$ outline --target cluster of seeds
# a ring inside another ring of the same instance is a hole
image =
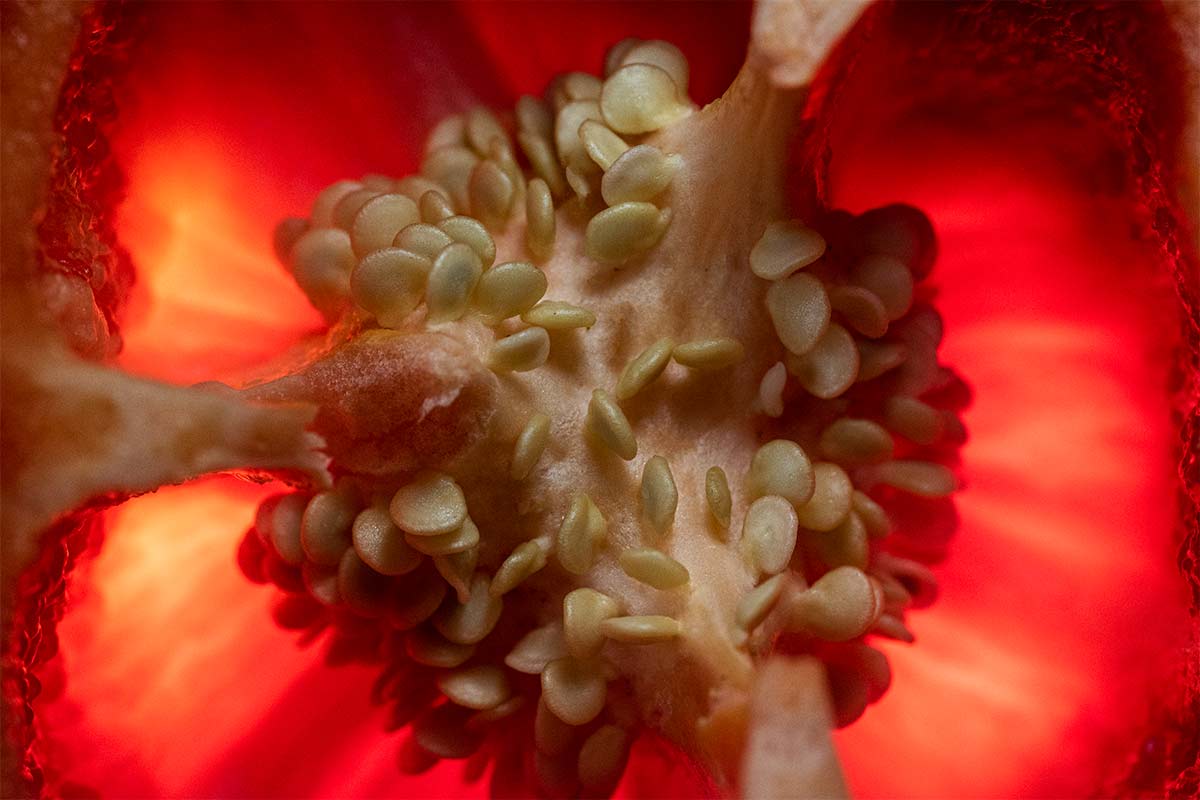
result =
[[[483,106],[443,120],[429,136],[420,174],[396,180],[379,174],[335,183],[319,193],[308,219],[288,219],[276,229],[276,249],[314,305],[333,322],[354,308],[386,329],[453,322],[472,312],[493,328],[517,316],[526,327],[498,334],[488,364],[498,372],[526,371],[544,364],[549,354],[549,331],[589,326],[596,321],[591,311],[560,301],[544,300],[548,279],[530,260],[496,264],[496,236],[523,224],[525,250],[532,262],[545,263],[555,251],[558,206],[569,205],[571,213],[586,218],[585,247],[588,257],[605,264],[620,264],[647,253],[660,241],[670,222],[671,211],[653,204],[668,188],[681,160],[638,140],[694,111],[687,97],[688,64],[677,48],[665,42],[627,40],[611,52],[605,81],[580,71],[555,78],[543,99],[521,96],[510,121],[526,165],[520,164],[508,128]],[[731,358],[728,342],[717,342],[715,348],[682,352],[700,367]]]
[[[622,647],[660,647],[668,660],[688,632],[680,607],[688,599],[693,576],[673,548],[702,535],[727,545],[753,580],[719,621],[744,658],[763,657],[782,636],[823,657],[843,688],[834,692],[842,722],[853,718],[886,687],[886,660],[862,640],[870,634],[911,641],[904,610],[930,600],[934,580],[927,569],[885,541],[894,528],[886,507],[895,494],[938,501],[956,488],[948,463],[962,440],[960,381],[936,361],[941,322],[919,289],[933,258],[932,230],[920,211],[897,205],[860,215],[833,212],[814,228],[795,222],[773,222],[739,260],[765,282],[765,314],[778,337],[780,357],[763,375],[756,400],[767,436],[732,486],[725,467],[713,464],[699,487],[678,483],[667,456],[646,458],[632,503],[641,510],[641,541],[614,546],[598,487],[581,486],[563,499],[555,527],[514,543],[490,530],[494,509],[475,506],[450,467],[425,469],[391,481],[344,474],[332,490],[278,495],[264,502],[238,556],[248,577],[285,590],[276,619],[310,636],[331,629],[330,659],[383,664],[375,699],[392,704],[391,726],[412,728],[400,752],[400,769],[416,773],[443,759],[467,759],[469,776],[480,777],[490,764],[497,792],[536,785],[551,795],[607,795],[615,788],[641,724],[632,688],[611,657]],[[593,327],[597,314],[573,302],[546,298],[562,261],[561,228],[582,229],[582,255],[605,266],[652,256],[673,216],[659,203],[686,162],[649,142],[655,131],[690,116],[687,61],[671,44],[630,39],[611,49],[601,78],[577,72],[555,78],[542,99],[523,96],[510,116],[479,108],[446,119],[431,133],[419,176],[340,181],[320,193],[307,220],[287,220],[277,228],[276,249],[314,305],[352,335],[366,329],[470,331],[480,363],[515,385],[549,361],[553,332]],[[516,436],[505,440],[507,470],[480,464],[490,475],[532,485],[554,452],[581,451],[596,459],[636,460],[640,442],[627,408],[647,395],[672,362],[696,375],[740,366],[749,357],[742,342],[727,335],[677,341],[666,330],[575,410],[580,439],[568,443],[533,391]],[[649,598],[663,598],[665,613],[634,613],[624,598],[593,585],[602,558]],[[707,531],[674,531],[681,506],[698,502],[710,519]],[[516,725],[531,731],[532,751],[509,733]],[[496,262],[503,252],[527,258]]]
[[[919,562],[890,555],[877,546],[893,529],[887,513],[875,498],[902,495],[932,501],[947,498],[957,487],[953,472],[946,464],[966,438],[958,413],[966,403],[965,385],[936,359],[942,321],[920,297],[920,281],[928,275],[934,253],[932,231],[920,211],[893,205],[858,216],[833,211],[823,222],[833,242],[797,220],[769,224],[749,255],[749,269],[768,282],[766,308],[785,355],[763,373],[758,395],[760,411],[770,418],[783,417],[786,408],[800,403],[818,427],[807,429],[806,446],[785,437],[764,443],[754,456],[746,482],[751,502],[743,523],[742,549],[765,580],[745,597],[737,611],[737,625],[749,635],[782,602],[780,628],[839,643],[870,633],[912,641],[903,620],[906,607],[930,600],[933,577]],[[709,492],[714,517],[725,519],[724,493],[719,487]],[[790,579],[820,576],[804,591],[786,593]]]

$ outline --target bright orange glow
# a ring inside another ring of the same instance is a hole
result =
[[[102,553],[89,569],[87,593],[79,596],[60,628],[68,677],[64,697],[45,706],[43,718],[57,758],[72,778],[102,788],[104,796],[231,796],[324,797],[351,794],[367,796],[393,791],[400,782],[416,797],[457,781],[458,765],[452,764],[419,779],[401,779],[395,768],[396,737],[383,734],[384,712],[369,705],[368,693],[376,671],[362,667],[325,667],[318,647],[303,648],[272,622],[271,609],[278,592],[248,583],[233,564],[236,543],[253,518],[258,501],[272,490],[225,477],[167,489],[130,501],[109,514],[110,536]]]
[[[245,178],[254,167],[238,163],[220,141],[196,132],[180,131],[172,135],[150,138],[136,150],[127,168],[130,185],[129,201],[122,206],[119,219],[120,234],[139,268],[139,288],[128,322],[123,327],[125,345],[120,364],[133,372],[183,384],[227,376],[260,363],[323,323],[272,253],[270,221],[285,216],[288,209],[278,196],[257,191]]]

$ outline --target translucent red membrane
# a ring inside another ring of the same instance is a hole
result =
[[[1022,142],[968,140],[928,127],[839,143],[832,177],[837,202],[855,210],[902,198],[927,210],[939,231],[941,254],[935,273],[947,332],[942,356],[967,376],[976,397],[964,420],[972,437],[964,452],[967,487],[957,500],[962,522],[948,562],[937,571],[944,591],[934,608],[913,617],[916,646],[887,648],[895,670],[893,689],[857,724],[838,736],[852,784],[860,796],[1085,796],[1097,789],[1135,744],[1155,684],[1163,679],[1184,630],[1184,590],[1173,568],[1174,478],[1164,333],[1174,321],[1173,298],[1154,283],[1156,246],[1132,241],[1127,207],[1091,197],[1041,153]]]
[[[1154,656],[1172,650],[1183,604],[1172,570],[1171,432],[1165,395],[1169,310],[1151,283],[1153,253],[1131,240],[1126,209],[1088,198],[1029,141],[979,141],[933,127],[844,136],[834,144],[833,201],[854,210],[899,200],[921,206],[934,218],[942,250],[934,276],[947,329],[943,355],[973,386],[960,533],[939,573],[945,591],[936,606],[913,617],[916,646],[885,646],[896,672],[891,692],[837,740],[853,789],[866,797],[996,797],[1088,794],[1126,751],[1160,667]],[[537,91],[555,70],[596,69],[605,46],[627,34],[673,38],[689,55],[706,100],[731,76],[745,43],[745,9],[721,8],[714,23],[641,5],[602,6],[574,17],[562,10],[437,5],[396,6],[164,6],[156,10],[116,145],[132,181],[121,230],[141,271],[144,293],[129,320],[123,364],[134,370],[181,382],[233,376],[313,330],[319,322],[269,253],[274,220],[305,211],[316,189],[335,178],[373,171],[403,173],[416,167],[421,133],[432,119],[477,97],[498,104],[516,91]],[[212,479],[133,500],[111,512],[106,548],[80,579],[75,605],[59,629],[66,683],[41,709],[51,755],[71,780],[99,788],[106,796],[483,796],[484,787],[463,787],[457,763],[414,778],[396,772],[397,736],[382,733],[383,716],[369,707],[370,670],[323,666],[320,647],[301,648],[271,621],[272,590],[247,584],[234,565],[235,546],[268,488]],[[687,771],[653,756],[636,762],[624,791],[636,795],[688,794],[696,787]],[[535,16],[564,23],[550,32]]]

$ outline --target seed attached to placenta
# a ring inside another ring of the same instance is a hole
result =
[[[929,571],[881,550],[893,526],[889,503],[939,503],[957,487],[952,450],[963,434],[957,408],[944,399],[960,382],[936,361],[942,326],[920,285],[930,272],[932,229],[916,209],[895,205],[859,216],[816,210],[806,219],[756,217],[748,208],[784,207],[783,198],[757,198],[786,165],[786,152],[759,150],[765,129],[791,124],[767,77],[748,75],[719,104],[699,110],[687,97],[689,69],[681,51],[665,42],[629,39],[612,49],[603,79],[580,72],[558,77],[542,98],[521,97],[512,115],[470,108],[433,129],[420,175],[339,181],[318,195],[309,219],[283,222],[276,235],[295,280],[332,325],[325,356],[277,385],[317,404],[337,487],[277,496],[264,503],[238,556],[248,576],[315,597],[321,624],[354,637],[395,676],[395,719],[414,724],[400,763],[413,771],[445,758],[464,758],[523,776],[522,736],[534,745],[524,794],[612,791],[640,729],[695,730],[697,720],[669,716],[745,690],[746,676],[723,683],[733,664],[760,665],[783,635],[791,652],[824,653],[820,643],[877,636],[906,640],[905,609],[932,596]]]

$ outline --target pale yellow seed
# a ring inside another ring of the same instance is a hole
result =
[[[908,348],[901,343],[886,342],[858,341],[856,344],[859,352],[860,367],[857,380],[861,382],[871,380],[880,376],[904,363],[908,356]]]
[[[543,365],[549,356],[550,346],[549,336],[545,329],[538,327],[531,327],[495,341],[488,356],[488,365],[494,372],[524,372],[532,370]]]
[[[595,324],[596,318],[594,313],[584,308],[560,301],[547,300],[539,303],[533,308],[521,315],[521,319],[528,324],[535,325],[550,330],[565,330],[579,328],[588,328]]]
[[[661,590],[670,590],[687,584],[690,580],[690,575],[686,567],[660,551],[648,548],[635,548],[626,550],[619,556],[619,564],[625,573],[636,580]]]
[[[587,154],[580,136],[580,129],[587,120],[602,120],[599,105],[594,99],[568,102],[558,113],[555,120],[555,143],[559,161],[565,168],[574,166],[577,170],[595,168]]]
[[[612,794],[624,773],[630,750],[630,736],[626,731],[616,725],[609,724],[601,727],[592,733],[584,742],[579,752],[577,767],[579,781],[583,796],[594,797],[606,797]]]
[[[425,471],[417,474],[412,482],[398,490],[392,498],[389,509],[392,518],[399,528],[407,533],[428,536],[450,533],[461,528],[467,519],[467,506],[462,490],[450,476],[434,471]]]
[[[839,324],[832,323],[811,349],[802,355],[788,354],[785,363],[789,370],[809,393],[821,399],[830,399],[840,396],[856,382],[859,370],[859,351],[851,334]]]
[[[527,95],[523,95],[518,100],[515,107],[515,114],[519,131],[528,132],[547,139],[551,138],[553,134],[553,118],[549,110],[541,101],[534,97]]]
[[[656,455],[648,460],[643,469],[641,485],[641,499],[644,516],[659,537],[665,535],[673,523],[678,503],[678,491],[671,472],[669,463],[666,458]]]
[[[465,134],[465,120],[463,116],[458,114],[448,116],[440,120],[426,138],[425,150],[426,154],[445,147],[461,147],[466,143]]]
[[[404,194],[382,194],[365,203],[355,217],[350,231],[352,244],[355,253],[361,257],[380,249],[390,247],[398,233],[404,228],[419,221],[420,215],[416,204]]]
[[[601,182],[601,193],[606,203],[611,206],[627,202],[647,202],[653,200],[668,188],[683,162],[681,156],[665,154],[655,146],[642,144],[629,148],[607,168]]]
[[[479,156],[471,150],[462,146],[452,146],[438,149],[427,154],[421,166],[421,173],[445,187],[450,192],[450,198],[458,208],[469,208],[469,186],[471,174],[479,160]]]
[[[448,533],[432,535],[426,535],[409,533],[405,535],[405,540],[408,545],[419,552],[431,556],[441,556],[453,554],[465,551],[477,546],[480,540],[480,532],[474,522],[468,517],[463,522],[460,527]]]
[[[474,576],[478,562],[479,549],[477,545],[463,551],[442,555],[434,555],[431,559],[436,570],[455,592],[459,603],[466,603],[470,595],[471,582]]]
[[[912,604],[913,596],[903,584],[892,573],[885,571],[881,572],[877,570],[871,574],[880,584],[885,602],[891,605],[906,608]]]
[[[624,65],[623,60],[626,54],[636,45],[642,41],[641,39],[630,37],[621,40],[610,48],[606,54],[604,74],[607,77]]]
[[[768,579],[747,593],[738,604],[735,615],[735,622],[740,629],[747,632],[751,631],[764,621],[779,600],[782,594],[787,577],[784,573]]]
[[[526,198],[526,246],[535,260],[544,261],[552,255],[556,236],[556,220],[553,199],[547,183],[542,178],[535,178],[529,182]]]
[[[530,631],[512,649],[505,658],[505,665],[520,673],[537,675],[541,673],[550,662],[565,657],[567,653],[562,627],[559,623],[554,622]]]
[[[455,216],[456,212],[447,195],[441,191],[430,190],[420,196],[419,205],[422,220],[429,224],[437,224],[444,220]]]
[[[769,224],[751,251],[749,260],[752,272],[759,277],[771,281],[781,280],[818,260],[826,251],[826,243],[821,234],[797,221],[780,221]]]
[[[914,396],[923,394],[936,386],[942,375],[942,369],[938,363],[934,344],[911,342],[909,349],[909,355],[905,362],[898,370],[894,387],[897,392]]]
[[[905,602],[916,608],[927,607],[935,598],[938,590],[936,577],[928,567],[915,561],[885,553],[876,553],[873,568],[878,574],[873,577],[899,588],[906,596]]]
[[[904,624],[900,618],[890,614],[882,614],[870,631],[873,633],[908,643],[916,642],[915,635]]]
[[[357,262],[347,232],[337,229],[319,228],[308,231],[299,237],[291,251],[289,265],[296,282],[315,307],[327,316],[335,316],[340,310],[349,292],[350,275]]]
[[[601,173],[597,166],[585,155],[573,155],[565,169],[566,181],[581,201],[588,201],[593,196],[598,185]]]
[[[648,133],[664,127],[690,113],[690,108],[670,74],[659,67],[649,64],[630,64],[620,68],[604,81],[599,104],[605,122],[618,133],[629,134]]]
[[[621,458],[627,461],[632,460],[637,454],[637,441],[632,428],[626,416],[614,399],[603,389],[595,389],[592,394],[585,423],[587,428],[597,439]]]
[[[493,230],[502,230],[513,210],[516,188],[512,179],[497,163],[491,160],[485,160],[476,165],[471,175],[468,189],[471,213],[486,227]]]
[[[622,372],[615,390],[616,397],[620,400],[626,400],[634,396],[648,386],[661,375],[669,363],[675,346],[671,338],[661,338],[644,350],[630,362]]]
[[[574,749],[576,742],[577,729],[559,719],[546,704],[545,697],[540,697],[536,711],[534,723],[534,742],[537,755],[557,758]]]
[[[335,226],[349,233],[352,227],[355,217],[366,203],[384,193],[365,187],[348,193],[341,198],[333,209],[333,221]]]
[[[586,574],[593,564],[597,547],[601,546],[606,532],[605,526],[598,525],[596,518],[600,513],[591,498],[583,493],[577,493],[572,497],[570,505],[557,533],[557,553],[558,559],[563,568],[576,575]]]
[[[268,499],[259,507],[254,524],[265,545],[272,549],[287,564],[298,566],[305,563],[304,545],[300,542],[300,526],[304,518],[304,512],[312,495],[297,493],[292,493]]]
[[[890,320],[896,320],[903,316],[912,306],[914,287],[912,274],[902,260],[886,255],[869,255],[856,265],[852,272],[852,280],[878,297],[882,303]]]
[[[690,341],[676,346],[673,350],[672,356],[676,362],[688,368],[703,371],[723,369],[740,362],[744,356],[744,347],[737,339],[724,337]]]
[[[670,223],[671,209],[660,210],[652,204],[643,202],[627,202],[608,208],[592,217],[587,226],[585,234],[585,245],[588,256],[597,261],[610,264],[618,264],[645,253],[654,247],[662,237]]]
[[[832,531],[809,535],[807,546],[827,567],[850,566],[866,569],[869,559],[869,539],[865,524],[852,509],[841,524]]]
[[[475,652],[475,646],[457,644],[448,641],[434,631],[421,627],[408,633],[405,639],[406,653],[413,662],[427,666],[446,669],[457,667],[469,659]]]
[[[811,275],[800,273],[774,283],[767,290],[766,303],[777,335],[785,347],[793,354],[803,354],[813,348],[830,326],[831,309],[828,296],[822,283]]]
[[[882,592],[878,584],[857,567],[842,566],[826,573],[807,590],[796,595],[788,605],[789,629],[834,642],[845,641],[861,636],[875,624],[882,610]]]
[[[523,132],[518,135],[518,142],[533,168],[535,174],[546,183],[553,196],[561,198],[565,196],[568,190],[565,175],[556,155],[551,137],[538,135],[528,132]]]
[[[291,252],[294,246],[301,236],[313,227],[308,220],[296,217],[286,217],[276,224],[272,234],[272,240],[273,250],[279,262],[285,265],[289,264],[291,260]]]
[[[460,668],[439,675],[437,681],[438,688],[449,700],[457,705],[476,710],[486,710],[494,708],[509,698],[511,694],[511,688],[503,670],[493,665],[479,665]]]
[[[391,601],[391,581],[375,572],[365,565],[353,549],[345,549],[337,569],[337,594],[346,609],[362,617],[376,618],[383,617],[390,611]]]
[[[587,724],[597,717],[603,709],[607,691],[605,675],[600,665],[594,661],[568,657],[549,663],[541,675],[542,697],[548,709],[559,719],[569,725],[580,726]]]
[[[510,143],[497,140],[493,142],[489,157],[491,161],[498,165],[511,182],[513,187],[513,196],[510,211],[514,215],[523,203],[527,183],[523,169],[518,163]]]
[[[602,86],[601,80],[595,76],[585,72],[573,71],[560,76],[557,87],[568,102],[582,100],[594,100],[599,97]]]
[[[758,404],[763,413],[770,417],[775,418],[782,416],[784,409],[783,395],[787,377],[786,366],[781,362],[776,362],[763,376],[760,382],[758,394]]]
[[[813,465],[815,488],[811,499],[803,505],[797,507],[800,524],[811,530],[820,531],[831,531],[841,524],[850,510],[853,484],[844,470],[835,464],[824,462],[819,462]]]
[[[604,640],[600,627],[603,621],[620,613],[620,607],[610,596],[593,589],[585,587],[570,591],[563,600],[563,629],[568,653],[576,658],[582,659],[594,656],[599,652]]]
[[[595,544],[597,548],[603,547],[606,543],[607,539],[607,531],[608,525],[606,519],[598,507],[590,499],[587,507],[588,513],[588,528],[591,539]]]
[[[359,509],[347,493],[337,490],[330,490],[316,494],[309,500],[302,517],[300,535],[301,543],[307,559],[319,565],[328,566],[337,565],[351,546],[351,531],[353,523]]]
[[[756,499],[747,511],[743,528],[743,550],[757,569],[767,574],[776,574],[787,568],[796,545],[799,523],[796,509],[784,498],[772,495]]]
[[[508,144],[508,134],[493,113],[484,106],[475,106],[467,112],[465,119],[465,134],[467,142],[481,157],[489,155],[494,142],[498,140],[504,144]]]
[[[845,417],[837,420],[829,425],[822,433],[819,442],[821,451],[826,458],[848,468],[852,468],[885,461],[892,457],[894,450],[894,442],[892,437],[884,427],[870,420]]]
[[[522,480],[527,476],[541,456],[549,440],[551,425],[551,420],[546,414],[536,413],[529,419],[516,440],[510,468],[510,476],[515,480]]]
[[[891,531],[891,522],[883,508],[871,498],[861,491],[855,490],[852,495],[852,509],[862,520],[870,538],[876,539],[885,538]]]
[[[885,420],[891,430],[903,436],[916,444],[926,446],[932,444],[942,437],[945,427],[944,418],[942,412],[914,397],[899,395],[888,398],[883,411]]]
[[[588,156],[603,170],[608,170],[618,158],[630,149],[628,144],[619,136],[601,122],[589,118],[582,124],[579,130],[579,135]]]
[[[902,460],[887,462],[871,468],[871,475],[876,481],[918,496],[933,498],[945,497],[953,493],[957,488],[957,482],[952,471],[943,465],[931,462]]]
[[[878,338],[887,332],[889,319],[885,308],[881,300],[867,289],[855,286],[835,286],[829,292],[831,308],[843,316],[848,325],[861,334],[870,338]]]
[[[496,247],[493,239],[483,224],[472,217],[459,215],[445,219],[437,223],[438,227],[450,236],[454,241],[466,244],[478,255],[482,268],[487,269],[494,263],[496,255]]]
[[[429,322],[435,323],[457,320],[468,310],[470,300],[482,273],[481,259],[470,246],[461,242],[456,242],[441,252],[435,261],[429,275],[426,287],[426,300]]]
[[[394,191],[395,183],[395,179],[379,173],[368,173],[359,180],[365,188],[369,188],[380,192],[387,193]]]
[[[359,616],[373,619],[383,617],[390,611],[391,601],[391,581],[375,572],[362,562],[353,549],[346,549],[336,571],[337,594],[344,608]]]
[[[620,642],[630,644],[654,644],[676,639],[681,633],[682,627],[679,621],[668,616],[654,615],[636,616],[615,617],[601,622],[601,631],[605,637]]]
[[[552,78],[544,93],[546,101],[555,113],[559,112],[568,103],[575,99],[596,99],[587,97],[572,97],[567,88],[567,78],[571,75],[584,73],[560,73]]]
[[[490,591],[495,596],[502,596],[542,569],[547,564],[547,550],[538,541],[529,541],[517,546],[499,567],[491,583]]]
[[[421,555],[404,541],[404,535],[392,520],[389,512],[385,507],[375,506],[362,511],[355,517],[352,527],[352,543],[359,556],[367,565],[380,574],[393,576],[406,574],[417,568],[421,562]]]
[[[444,186],[421,175],[409,175],[396,182],[394,191],[408,197],[416,203],[421,210],[423,220],[429,222],[425,217],[424,209],[421,203],[422,198],[429,192],[434,192],[441,195],[444,200],[449,197],[449,192]],[[449,215],[454,215],[452,210]],[[447,206],[450,201],[446,200]]]
[[[419,569],[398,584],[399,591],[387,616],[390,623],[400,630],[410,630],[430,618],[442,604],[446,594],[447,583],[431,570]]]
[[[432,262],[441,251],[454,242],[444,231],[432,224],[421,222],[406,226],[396,236],[392,243],[394,247],[400,248],[424,257],[429,261],[431,266]]]
[[[301,538],[301,527],[304,512],[308,504],[309,497],[298,492],[286,495],[271,503],[264,503],[256,520],[256,527],[276,553],[288,564],[298,566],[304,562],[305,556]]]
[[[753,497],[772,495],[780,496],[797,506],[804,504],[814,495],[814,473],[810,460],[799,444],[789,440],[779,439],[764,444],[756,452],[752,460],[749,475],[749,487]]]
[[[375,173],[370,173],[362,177],[361,182],[364,187],[375,189],[382,192],[390,192],[394,190],[395,180],[388,176]]]
[[[544,273],[532,265],[524,262],[508,262],[496,266],[486,272],[481,278],[475,293],[475,304],[479,311],[493,324],[508,318],[519,315],[531,309],[542,299],[547,287],[547,279]]]
[[[309,215],[313,228],[329,228],[334,226],[333,210],[340,200],[350,193],[364,188],[360,182],[349,180],[342,180],[334,183],[324,189],[317,195]]]
[[[424,295],[428,276],[432,268],[432,262],[423,256],[397,247],[389,247],[372,252],[361,260],[351,273],[350,282],[351,294],[356,304],[373,315],[383,327],[394,328],[400,326],[407,317],[420,303]]]
[[[339,570],[321,566],[311,562],[303,561],[301,565],[301,575],[305,588],[313,598],[323,606],[332,607],[344,602],[339,583]]]
[[[486,575],[478,574],[472,580],[469,597],[466,602],[443,608],[433,618],[434,627],[450,641],[461,644],[475,644],[484,639],[493,630],[503,610],[502,599],[489,595],[490,582]]]
[[[726,528],[730,525],[732,509],[732,499],[726,474],[720,467],[715,466],[706,471],[705,488],[706,499],[710,512],[713,517],[721,526]]]
[[[432,707],[420,714],[412,724],[411,746],[402,746],[400,764],[402,770],[407,768],[414,774],[426,771],[440,759],[465,759],[470,757],[478,750],[483,738],[478,735],[468,735],[463,726],[469,718],[470,711],[450,703]]]
[[[689,64],[682,52],[673,44],[660,40],[636,41],[625,50],[619,61],[620,67],[632,64],[650,64],[658,67],[669,75],[675,84],[681,97],[687,97],[689,78]]]
[[[527,701],[527,697],[518,694],[491,709],[478,712],[467,721],[464,726],[468,731],[480,731],[486,729],[486,726],[509,717],[524,707]],[[478,772],[474,773],[480,777],[487,766],[487,759],[477,766]],[[470,773],[464,770],[463,780],[468,784],[475,782]]]

